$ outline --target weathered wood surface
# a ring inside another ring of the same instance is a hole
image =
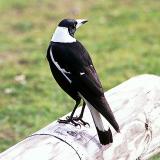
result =
[[[114,112],[116,118],[120,125],[121,133],[119,134],[116,133],[113,128],[111,128],[114,135],[114,143],[105,146],[101,146],[98,140],[92,119],[88,109],[86,109],[84,119],[91,124],[90,128],[85,127],[77,128],[69,124],[59,124],[55,121],[46,127],[28,137],[19,143],[0,154],[0,160],[67,160],[65,159],[72,160],[125,160],[148,159],[154,155],[160,152],[160,77],[152,75],[143,75],[141,76],[135,77],[108,91],[105,94]],[[108,123],[104,120],[103,118],[104,123]],[[77,112],[79,112],[79,108]]]

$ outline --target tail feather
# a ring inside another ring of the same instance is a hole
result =
[[[106,130],[102,131],[100,130],[96,127],[99,139],[102,145],[105,145],[113,142],[112,132],[111,131],[109,127],[108,131],[104,131]]]
[[[103,125],[102,118],[101,120],[100,113],[91,105],[89,105],[91,104],[87,102],[87,104],[91,112],[91,113],[94,123],[95,124],[99,139],[101,144],[104,145],[108,144],[113,142],[112,133],[109,127],[108,126],[108,130],[106,131]]]
[[[96,110],[104,116],[113,127],[117,132],[120,132],[119,126],[116,120],[110,107],[104,96],[100,97],[98,97],[93,100],[91,100],[89,101],[93,107],[95,107]]]

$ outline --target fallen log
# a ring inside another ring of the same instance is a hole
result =
[[[90,127],[75,127],[70,124],[60,124],[56,121],[50,124],[44,128],[29,136],[27,138],[0,154],[0,160],[67,160],[123,160],[145,160],[160,152],[160,77],[152,75],[143,75],[132,78],[107,92],[105,94],[109,103],[120,126],[121,133],[116,133],[113,128],[111,128],[113,133],[113,143],[105,146],[102,146],[99,142],[97,135],[90,113],[87,108],[84,115],[84,120],[90,123]],[[104,124],[108,124],[104,118],[103,120]],[[80,107],[76,113],[78,114],[80,110]]]

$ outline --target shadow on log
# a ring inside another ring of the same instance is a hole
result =
[[[112,127],[113,137],[114,142],[110,145],[102,146],[99,142],[93,122],[90,113],[87,108],[84,115],[85,120],[91,124],[90,128],[85,127],[77,128],[69,124],[61,124],[54,122],[42,129],[28,137],[19,143],[0,154],[0,160],[70,160],[137,160],[143,160],[148,159],[154,155],[160,152],[160,77],[152,75],[144,75],[132,78],[107,92],[105,94],[109,103],[120,126],[121,133],[116,133]],[[80,107],[76,113],[78,114],[80,110]],[[107,121],[103,119],[104,125]]]

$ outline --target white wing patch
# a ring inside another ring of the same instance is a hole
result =
[[[80,72],[80,74],[81,76],[85,74],[84,72]]]
[[[52,50],[50,48],[50,56],[52,61],[57,68],[65,77],[70,83],[72,82],[67,76],[65,73],[71,74],[70,73],[69,71],[68,73],[65,69],[61,68],[59,64],[57,63],[59,62],[56,62],[52,54]]]

